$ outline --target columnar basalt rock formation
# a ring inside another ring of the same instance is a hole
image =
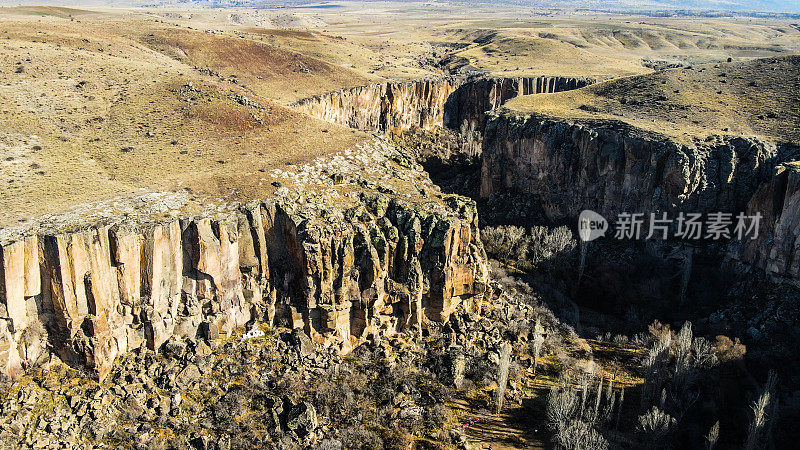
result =
[[[443,78],[401,82],[387,82],[338,91],[301,100],[292,105],[297,110],[326,121],[359,129],[390,133],[398,133],[414,127],[428,129],[434,126],[441,126],[444,121],[444,105],[448,98],[458,86],[458,80]]]
[[[497,114],[487,126],[483,152],[480,195],[485,198],[497,193],[509,191],[537,196],[545,214],[553,221],[573,220],[584,209],[592,209],[611,219],[621,212],[635,213],[668,212],[673,219],[678,212],[759,212],[766,216],[758,239],[750,242],[741,249],[735,242],[732,252],[741,262],[758,266],[769,273],[796,281],[800,278],[796,263],[800,253],[796,238],[800,232],[796,191],[796,166],[781,164],[798,158],[798,148],[773,144],[756,138],[720,137],[690,144],[681,144],[665,136],[645,132],[617,122],[577,122],[532,115],[522,117],[511,114]]]
[[[170,336],[216,338],[255,322],[286,325],[301,329],[318,342],[339,347],[343,352],[366,338],[424,326],[428,320],[443,321],[460,302],[479,303],[487,280],[485,255],[478,234],[475,204],[457,196],[419,196],[419,186],[435,191],[419,168],[400,166],[378,150],[368,158],[340,157],[332,162],[311,166],[302,174],[280,174],[296,181],[297,191],[283,190],[276,200],[252,202],[195,216],[141,224],[122,220],[72,231],[42,230],[3,242],[0,254],[0,373],[12,376],[53,356],[102,378],[108,372],[115,357],[137,347],[159,348]],[[360,185],[357,194],[339,195],[336,189]],[[369,176],[379,176],[383,186],[395,186],[391,193],[378,188]],[[399,176],[413,175],[414,184]],[[340,167],[335,178],[329,172]]]
[[[586,78],[562,77],[517,77],[513,78],[491,77],[480,77],[464,81],[450,96],[445,106],[446,115],[444,121],[444,125],[449,128],[458,130],[463,128],[483,132],[486,123],[487,113],[495,110],[511,99],[521,95],[525,95],[562,92],[590,85],[594,81]]]
[[[496,109],[508,100],[519,95],[556,92],[573,89],[590,84],[590,79],[562,77],[519,77],[513,78],[491,77],[478,77],[466,78],[447,77],[443,78],[398,82],[387,82],[338,91],[301,100],[292,105],[295,109],[323,120],[355,128],[395,134],[415,128],[424,129],[445,126],[455,130],[462,129],[481,132],[484,124],[484,112]]]

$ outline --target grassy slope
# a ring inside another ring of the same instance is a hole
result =
[[[391,77],[415,77],[440,73],[435,61],[451,52],[468,59],[471,65],[502,75],[533,74],[611,76],[650,72],[641,65],[641,57],[690,61],[792,52],[800,47],[800,30],[778,21],[750,23],[720,20],[672,20],[601,17],[541,17],[500,9],[471,11],[400,5],[393,7],[350,7],[313,13],[223,10],[184,11],[144,10],[86,11],[51,7],[0,8],[3,25],[0,29],[0,116],[5,124],[0,140],[2,226],[36,214],[58,211],[77,203],[145,190],[189,187],[199,195],[240,199],[267,195],[270,180],[259,170],[300,161],[351,145],[363,135],[302,117],[280,106],[299,98]],[[590,90],[513,102],[519,110],[566,111],[577,117],[607,117],[635,121],[638,126],[679,135],[721,131],[725,128],[745,134],[791,133],[797,121],[789,101],[753,90],[742,98],[732,88],[763,75],[754,69],[739,79],[728,75],[728,84],[711,82],[691,88],[691,71],[682,79],[673,72],[614,82],[620,92],[640,88],[626,84],[668,77],[666,85],[641,90],[663,93],[679,105],[700,104],[701,110],[675,110],[662,117],[664,102],[647,100],[644,105],[622,107],[617,94]],[[737,118],[743,103],[752,102],[775,109],[783,120]],[[763,84],[790,91],[798,87],[777,76]],[[265,109],[236,103],[237,95],[244,95]],[[596,102],[601,113],[588,113],[576,107]],[[273,29],[282,24],[305,26],[306,31]],[[199,92],[182,89],[190,81]]]
[[[800,100],[796,95],[800,86],[800,56],[786,57],[698,66],[691,69],[670,70],[652,74],[618,79],[575,91],[539,96],[523,96],[508,102],[506,107],[514,113],[534,113],[563,118],[591,120],[595,119],[618,120],[644,130],[661,133],[684,142],[716,135],[760,136],[778,142],[800,142]]]
[[[641,63],[642,59],[697,63],[743,57],[761,57],[772,56],[788,51],[798,51],[800,32],[787,23],[772,22],[757,23],[728,20],[701,20],[602,17],[548,19],[541,21],[521,21],[511,28],[507,22],[472,23],[473,26],[497,27],[499,34],[488,42],[462,51],[460,55],[468,58],[476,67],[496,73],[518,75],[534,72],[551,75],[594,76],[605,77],[640,74],[650,72]]]
[[[696,64],[733,58],[765,57],[800,51],[800,30],[789,21],[776,19],[728,18],[662,18],[627,16],[575,14],[547,14],[526,7],[465,5],[347,2],[336,8],[311,10],[235,10],[179,11],[149,10],[148,14],[171,23],[202,29],[243,33],[247,38],[262,41],[279,48],[295,51],[349,68],[367,78],[412,78],[441,73],[437,63],[450,54],[466,59],[471,66],[494,74],[511,76],[532,74],[610,77],[647,73],[651,70],[641,64],[643,59]],[[275,30],[282,26],[293,28],[289,30]]]
[[[267,195],[273,191],[261,170],[306,161],[316,156],[346,148],[364,137],[360,133],[323,123],[291,111],[254,92],[280,88],[266,80],[262,88],[249,90],[215,76],[205,76],[184,63],[152,49],[127,33],[133,30],[177,42],[180,47],[185,37],[190,55],[195,48],[219,49],[220,39],[213,34],[167,30],[168,25],[45,18],[6,20],[0,32],[0,121],[5,125],[0,135],[2,174],[0,181],[0,208],[4,213],[0,225],[8,225],[32,215],[59,211],[73,204],[122,195],[142,189],[169,189],[189,187],[199,196],[222,197],[239,200]],[[279,83],[292,83],[293,72],[287,72],[280,57],[248,60],[248,73],[275,73]],[[244,67],[233,60],[218,60],[222,70],[236,71]],[[241,105],[242,94],[256,104]]]
[[[318,50],[312,45],[306,45],[299,48],[292,48],[300,42],[309,43],[291,38],[284,49],[266,42],[226,33],[215,34],[183,28],[171,27],[147,21],[136,27],[134,37],[146,46],[194,67],[206,69],[225,79],[232,79],[257,95],[284,103],[290,103],[301,98],[346,87],[353,87],[367,84],[370,80],[358,72],[304,53],[302,52]],[[130,22],[121,22],[116,27],[122,34],[130,26]],[[328,50],[338,52],[342,49],[332,48]]]

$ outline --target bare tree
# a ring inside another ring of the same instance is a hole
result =
[[[586,449],[599,450],[605,450],[609,447],[608,443],[601,433],[600,433],[588,423],[574,419],[562,432],[558,433],[556,442],[557,448],[572,450],[582,450]]]
[[[569,388],[559,390],[552,388],[547,399],[547,414],[548,426],[553,433],[553,442],[558,449],[591,449],[604,450],[608,448],[608,441],[590,424],[580,419],[581,415],[579,411],[580,402],[577,391]]]
[[[589,387],[596,371],[596,367],[592,360],[592,362],[582,370],[578,379],[578,384],[580,388],[580,403],[579,416],[583,418],[586,404],[589,394]]]
[[[680,293],[679,297],[681,306],[685,303],[688,286],[691,277],[693,261],[693,254],[690,248],[685,254],[681,262],[680,277],[681,275],[680,289]]]
[[[647,444],[648,448],[653,448],[660,447],[665,443],[665,439],[675,424],[676,420],[660,408],[653,406],[649,411],[638,418],[637,431],[642,437]]]
[[[716,421],[714,425],[713,424],[705,438],[706,440],[706,450],[713,450],[716,446],[719,436],[719,421]]]
[[[708,368],[717,364],[717,358],[712,345],[708,340],[702,337],[696,337],[693,341],[692,348],[695,367],[704,368]]]
[[[533,332],[533,337],[532,342],[534,362],[533,367],[533,374],[535,375],[542,346],[545,340],[544,333],[544,329],[542,325],[539,317],[537,316],[534,327]]]
[[[511,357],[511,353],[512,347],[508,342],[504,342],[501,346],[497,380],[498,385],[497,389],[496,408],[496,413],[500,414],[503,405],[508,376]]]
[[[571,389],[565,389],[559,390],[554,388],[549,392],[547,400],[547,417],[548,425],[552,430],[556,431],[562,427],[576,416],[579,410],[579,400],[576,392]]]
[[[613,391],[613,377],[609,377],[609,382],[606,391],[606,399],[602,414],[599,420],[600,423],[606,424],[610,422],[616,402],[617,397],[617,393]]]
[[[668,366],[670,359],[670,349],[672,342],[671,333],[667,332],[654,334],[655,340],[644,361],[644,367],[648,370],[642,387],[641,404],[641,409],[646,409],[651,403],[668,375]]]
[[[690,367],[692,352],[693,335],[691,322],[686,321],[678,332],[676,342],[676,372],[688,369]]]
[[[770,421],[774,418],[771,415],[774,409],[773,402],[777,402],[774,398],[774,390],[776,386],[777,378],[774,371],[770,371],[764,388],[759,396],[751,406],[753,417],[748,429],[748,436],[744,448],[746,450],[754,450],[760,448],[766,448],[769,440]]]
[[[596,398],[595,405],[591,421],[593,423],[596,421],[599,415],[600,405],[602,396],[603,386],[603,381],[602,374],[598,374],[598,381],[596,393]]]
[[[578,284],[580,285],[585,269],[585,262],[588,250],[589,242],[582,239],[580,241],[580,259],[579,263]]]

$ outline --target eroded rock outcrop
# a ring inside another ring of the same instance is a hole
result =
[[[684,145],[664,137],[646,133],[620,123],[576,123],[530,116],[518,117],[500,115],[488,127],[482,167],[481,196],[486,197],[500,190],[508,189],[522,193],[538,195],[548,216],[553,220],[576,217],[581,210],[588,208],[611,217],[621,212],[680,211],[706,212],[743,210],[749,199],[760,185],[768,180],[778,160],[778,147],[754,138],[720,138],[713,141]]]
[[[292,105],[295,109],[320,119],[353,128],[390,133],[398,133],[414,127],[426,129],[443,124],[445,114],[444,105],[448,98],[458,87],[458,80],[444,78],[402,82],[387,82],[338,91],[301,100]]]
[[[799,255],[796,239],[799,233],[796,176],[796,166],[781,164],[798,158],[797,148],[773,144],[756,138],[719,137],[684,145],[664,136],[648,133],[621,123],[607,121],[579,122],[535,116],[520,117],[509,114],[498,114],[488,123],[482,159],[481,196],[486,198],[498,193],[511,192],[536,196],[547,217],[553,221],[574,220],[583,209],[590,209],[612,219],[621,212],[636,213],[667,212],[673,219],[678,212],[760,212],[765,216],[760,235],[741,249],[733,247],[734,256],[747,264],[753,264],[772,274],[798,280],[797,260]]]
[[[465,441],[459,423],[449,420],[450,414],[431,414],[429,410],[447,408],[456,391],[449,386],[468,387],[475,383],[491,385],[496,382],[502,347],[513,344],[515,356],[528,352],[534,322],[544,322],[549,329],[570,339],[575,334],[545,309],[531,305],[538,298],[529,290],[521,292],[507,278],[502,284],[493,279],[480,314],[466,311],[461,304],[442,326],[431,326],[425,339],[410,331],[397,333],[390,338],[363,342],[346,357],[331,347],[323,349],[299,329],[260,325],[252,327],[251,337],[212,340],[171,337],[156,353],[143,346],[116,360],[105,381],[89,379],[58,362],[42,370],[33,370],[18,380],[0,387],[0,448],[85,448],[131,446],[152,447],[157,439],[162,447],[247,448],[313,448],[334,443],[346,449],[363,445],[365,433],[350,433],[351,417],[364,417],[357,426],[376,431],[395,421],[407,432],[426,433],[445,446]],[[531,376],[532,359],[517,358],[521,368],[511,374],[506,393],[509,402],[524,396],[524,379]]]
[[[104,377],[116,356],[142,345],[155,350],[171,336],[216,338],[257,321],[300,328],[314,340],[346,350],[366,338],[422,326],[429,320],[443,321],[459,303],[481,298],[487,278],[485,256],[479,239],[475,204],[461,197],[439,195],[421,170],[381,141],[366,148],[305,167],[298,173],[278,172],[292,187],[278,188],[277,199],[219,208],[205,214],[141,223],[120,219],[71,231],[36,230],[2,243],[0,255],[0,372],[12,376],[54,355],[71,365]]]

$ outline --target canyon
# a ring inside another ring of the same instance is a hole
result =
[[[107,375],[115,358],[141,346],[156,350],[171,336],[214,339],[255,323],[282,324],[301,329],[318,342],[347,351],[365,339],[409,329],[421,330],[425,321],[445,321],[453,309],[469,299],[468,311],[480,305],[488,277],[474,202],[452,195],[444,205],[429,212],[431,202],[418,197],[436,192],[423,175],[411,180],[417,199],[410,204],[384,192],[385,178],[371,189],[360,187],[359,202],[345,211],[339,206],[322,212],[287,201],[267,201],[227,206],[227,211],[188,216],[177,214],[168,221],[107,218],[104,224],[65,225],[67,232],[35,226],[5,233],[0,254],[0,293],[3,299],[0,314],[0,366],[3,374],[14,378],[30,367],[54,357],[101,379]],[[539,77],[506,79],[482,78],[463,80],[449,79],[373,85],[301,101],[294,108],[310,115],[350,126],[391,134],[416,128],[429,129],[446,125],[469,131],[473,140],[479,138],[485,124],[484,110],[493,110],[517,95],[550,92],[584,86],[590,81],[572,78]],[[371,164],[384,164],[388,156],[369,151]],[[405,178],[415,163],[406,162],[403,172],[386,176]],[[336,174],[336,186],[349,184]],[[332,179],[323,177],[316,182],[329,185]],[[330,213],[346,219],[333,222]],[[317,161],[314,168],[331,164]]]
[[[787,17],[654,17],[547,11],[512,5],[338,4],[304,8],[90,9],[47,7],[0,8],[0,118],[0,397],[0,448],[322,448],[614,448],[769,447],[797,441],[797,330],[800,325],[800,59],[799,28]],[[676,217],[700,213],[705,231],[715,212],[731,217],[731,235],[739,214],[760,219],[749,237],[678,239]],[[576,219],[587,208],[611,221],[605,238],[581,242]],[[620,213],[642,214],[641,239],[616,238]],[[646,238],[650,216],[672,218],[671,238]],[[768,409],[759,426],[757,405]]]
[[[466,77],[445,77],[408,81],[389,81],[330,93],[302,99],[292,104],[292,108],[316,118],[348,127],[393,135],[397,135],[410,130],[429,130],[442,127],[457,131],[460,139],[460,153],[479,156],[483,132],[486,125],[486,112],[497,109],[510,99],[522,95],[559,92],[578,88],[592,84],[596,80],[589,78],[565,77],[490,77],[474,75]]]
[[[611,219],[623,212],[665,213],[674,218],[679,212],[762,215],[761,232],[750,241],[729,241],[728,257],[746,267],[752,266],[777,280],[800,283],[799,196],[796,187],[798,147],[793,143],[755,136],[717,135],[687,143],[665,134],[639,128],[620,121],[561,118],[499,110],[508,100],[524,95],[563,92],[594,84],[593,80],[556,77],[497,78],[475,77],[456,82],[450,79],[378,84],[318,96],[296,102],[294,108],[321,119],[347,126],[395,135],[415,130],[450,129],[458,136],[458,149],[441,159],[459,155],[480,165],[479,191],[464,194],[487,200],[496,194],[532,196],[549,224],[574,223],[582,209],[591,209]]]
[[[316,172],[299,176],[315,189],[357,188],[353,205],[323,207],[304,203],[301,197],[227,205],[225,212],[178,215],[168,220],[126,221],[118,218],[68,231],[31,228],[4,238],[0,255],[0,351],[3,375],[14,376],[52,356],[103,379],[116,357],[141,346],[157,350],[170,336],[216,338],[257,323],[281,324],[300,329],[317,342],[346,352],[365,340],[409,329],[421,330],[427,321],[443,322],[460,303],[470,310],[479,306],[488,278],[475,203],[460,196],[443,196],[415,162],[382,144],[375,144],[381,151],[356,151],[385,171],[374,182],[339,174],[322,167],[336,167],[334,160],[319,160],[312,166]],[[554,93],[590,85],[592,80],[554,77],[502,78],[473,77],[376,84],[304,99],[293,105],[296,110],[330,122],[392,136],[414,130],[451,129],[467,143],[458,152],[480,160],[479,198],[510,193],[533,195],[550,223],[571,223],[587,207],[609,217],[622,212],[763,212],[764,228],[756,240],[730,244],[730,258],[795,284],[800,278],[798,167],[788,162],[797,157],[797,148],[744,137],[723,137],[687,145],[619,123],[570,121],[498,110],[507,100],[521,95]],[[400,180],[408,194],[385,188],[387,179]],[[445,199],[433,208],[430,194]],[[387,170],[399,160],[401,169]]]

